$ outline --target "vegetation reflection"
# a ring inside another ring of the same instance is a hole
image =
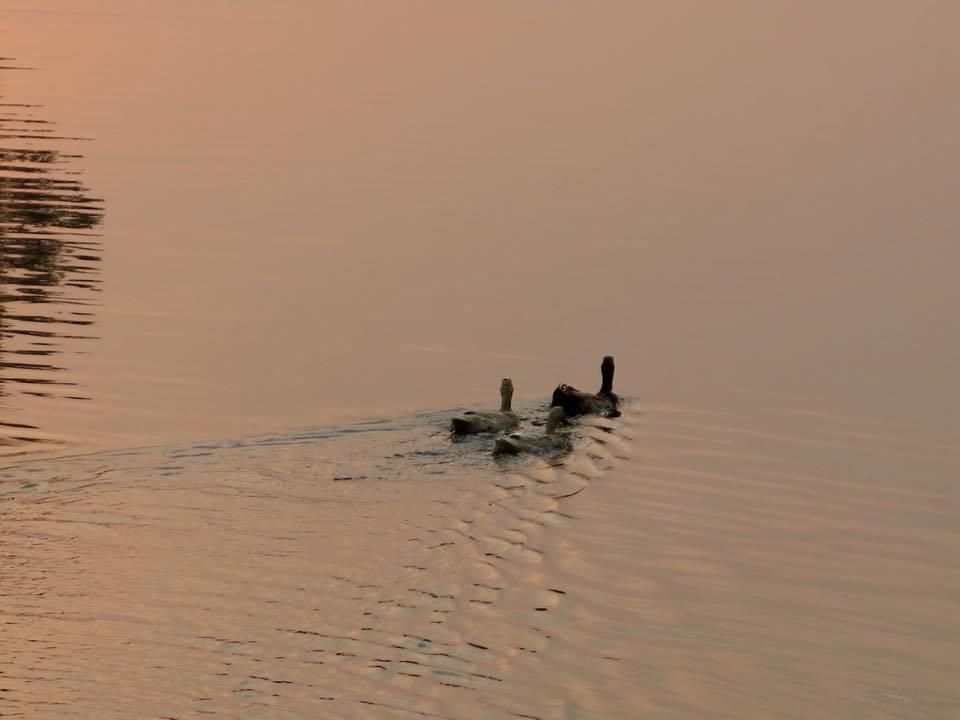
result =
[[[82,156],[68,151],[82,139],[57,136],[51,122],[37,117],[39,107],[9,102],[0,94],[0,414],[0,443],[10,449],[55,438],[23,418],[29,398],[88,399],[68,374],[65,358],[81,349],[74,344],[90,339],[100,282],[101,239],[93,230],[103,221],[102,201],[89,195],[76,166]],[[0,68],[5,72],[19,70],[4,63]]]

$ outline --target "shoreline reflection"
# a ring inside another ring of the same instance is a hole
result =
[[[0,93],[0,455],[22,450],[25,445],[56,441],[56,428],[44,429],[30,421],[27,405],[33,398],[61,400],[89,400],[79,381],[71,377],[66,357],[77,351],[76,344],[97,338],[92,332],[98,303],[102,241],[94,229],[103,221],[103,200],[89,195],[76,166],[83,156],[70,151],[70,145],[81,139],[57,136],[53,122],[36,117],[39,106],[10,102]],[[7,71],[19,69],[6,65],[0,69]]]

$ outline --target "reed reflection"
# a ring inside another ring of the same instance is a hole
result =
[[[89,400],[69,373],[67,357],[82,350],[77,343],[91,340],[100,282],[101,239],[94,230],[103,220],[102,200],[89,196],[76,165],[82,156],[70,151],[82,140],[56,135],[53,123],[38,117],[39,107],[8,102],[0,93],[0,453],[15,451],[28,444],[53,440],[57,437],[29,420],[31,399]],[[22,70],[5,63],[0,68],[3,73]]]

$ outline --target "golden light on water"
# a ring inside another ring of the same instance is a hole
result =
[[[13,462],[0,483],[0,584],[13,664],[0,667],[0,684],[28,717],[228,715],[382,717],[420,711],[447,717],[704,717],[953,717],[959,704],[949,671],[958,603],[955,368],[959,365],[957,263],[958,10],[948,4],[599,3],[288,2],[14,2],[2,7],[0,198],[3,285],[0,420]],[[451,443],[442,432],[454,411],[496,405],[499,379],[512,378],[526,431],[559,381],[594,390],[602,355],[617,356],[617,392],[637,400],[616,424],[577,426],[575,450],[559,464],[492,461],[482,439]]]

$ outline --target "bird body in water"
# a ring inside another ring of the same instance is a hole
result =
[[[513,385],[509,378],[504,378],[501,384],[501,405],[499,411],[468,411],[451,419],[451,431],[456,434],[495,433],[510,430],[518,426],[519,421],[511,408]]]
[[[511,454],[547,452],[568,449],[572,446],[569,435],[558,432],[559,425],[566,419],[566,414],[562,407],[553,407],[548,415],[544,435],[534,435],[526,433],[513,433],[509,435],[497,437],[495,441],[494,453],[501,454]]]
[[[595,395],[577,389],[570,385],[562,384],[556,388],[552,396],[551,407],[562,407],[567,415],[571,417],[589,414],[605,415],[609,417],[617,417],[620,413],[618,409],[619,399],[613,391],[614,361],[613,356],[605,356],[601,364],[602,382],[600,390]]]

